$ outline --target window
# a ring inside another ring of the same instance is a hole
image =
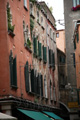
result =
[[[37,11],[37,21],[39,24],[39,11]]]
[[[43,60],[45,64],[47,61],[47,47],[44,47],[43,45]]]
[[[50,27],[50,39],[52,36],[51,37],[52,34],[52,29]]]
[[[26,26],[24,20],[23,22],[23,29],[24,39],[24,43],[27,43],[28,38],[28,34],[29,30],[28,29],[28,24],[26,28]]]
[[[56,33],[56,37],[59,38],[59,33]]]
[[[52,101],[52,84],[50,79],[50,98]]]
[[[53,41],[55,41],[55,33],[53,31]]]
[[[11,33],[13,34],[11,34],[9,34],[13,37],[16,36],[12,33],[14,32],[14,29],[15,25],[12,25],[12,17],[11,10],[8,2],[7,5],[7,16],[8,28],[8,32]]]
[[[73,53],[73,63],[74,67],[76,67],[75,60],[75,53]]]
[[[24,6],[27,10],[27,0],[24,0]]]
[[[44,78],[44,88],[45,94],[45,98],[47,98],[47,86],[46,75]]]
[[[46,32],[48,35],[48,31],[49,27],[48,29],[48,23],[47,26]]]
[[[35,18],[34,15],[34,8],[32,3],[30,3],[30,15],[34,18]]]
[[[30,14],[33,14],[33,6],[31,2],[30,5]]]
[[[41,23],[43,27],[43,17],[41,17]]]
[[[38,56],[41,61],[42,57],[42,50],[41,47],[42,49],[42,44],[38,41]]]
[[[38,43],[37,40],[38,42],[37,38],[38,39],[37,37],[33,37],[33,44],[34,54],[37,58],[38,54]]]
[[[77,7],[75,6],[80,5],[80,0],[73,0],[73,7]]]
[[[13,88],[17,88],[17,67],[16,62],[16,58],[17,57],[13,58],[12,50],[10,53],[9,59],[10,65],[10,75],[11,87]]]

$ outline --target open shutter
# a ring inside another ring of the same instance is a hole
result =
[[[37,94],[40,95],[40,75],[38,75],[37,84]]]
[[[74,40],[74,49],[76,49],[76,42]]]
[[[41,74],[41,96],[43,96],[43,76]]]
[[[56,54],[52,53],[52,66],[54,70],[55,68],[55,55]]]
[[[35,52],[37,56],[37,38],[35,38]]]
[[[35,36],[33,39],[33,42],[34,54],[36,53],[36,47],[35,40]]]
[[[13,84],[16,88],[17,86],[17,69],[16,60],[16,56],[13,60]]]
[[[37,74],[35,70],[34,79],[34,93],[38,94],[37,93],[37,78],[36,74]]]
[[[75,61],[75,53],[73,53],[73,60],[74,68],[76,66]]]
[[[51,66],[51,49],[49,49],[49,66]]]
[[[34,94],[34,69],[32,69],[31,72],[31,90]]]
[[[11,86],[13,85],[13,58],[10,57],[10,74]]]
[[[79,36],[77,32],[77,43],[79,40]]]
[[[25,82],[26,92],[29,92],[29,70],[28,65],[29,67],[28,62],[27,60],[25,68]]]

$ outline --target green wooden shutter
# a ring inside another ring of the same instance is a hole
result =
[[[34,94],[34,69],[32,69],[31,72],[31,90]]]
[[[46,47],[43,46],[43,61],[46,62],[47,62],[47,51]]]
[[[44,60],[44,45],[43,47],[43,62]]]
[[[49,49],[49,65],[51,68],[51,60],[52,62],[51,57],[51,49]]]
[[[40,59],[42,59],[41,50],[42,45],[40,44],[42,43],[38,42],[38,55]]]
[[[17,86],[17,69],[16,60],[16,56],[13,60],[13,84],[16,88]]]
[[[10,57],[10,75],[11,87],[13,84],[13,58]]]
[[[33,42],[34,54],[36,53],[36,45],[35,42],[36,44],[35,40],[36,42],[35,37],[33,37]]]
[[[51,68],[52,66],[52,49],[51,51]]]
[[[35,56],[37,56],[38,54],[37,48],[38,50],[37,42],[37,38],[35,36],[33,39],[33,43],[34,53]]]
[[[75,63],[75,53],[73,53],[73,62],[74,68],[76,66]]]
[[[29,92],[29,67],[28,62],[27,60],[25,67],[25,82],[26,92]]]
[[[34,78],[34,91],[37,95],[37,76],[36,75],[37,73],[35,71]]]
[[[74,49],[76,49],[76,42],[74,40]]]
[[[79,36],[77,32],[77,43],[79,40]]]
[[[40,95],[40,75],[38,73],[37,85],[37,94]]]
[[[52,53],[52,63],[53,71],[55,68],[55,55],[56,54]]]
[[[35,50],[36,50],[35,52],[37,57],[37,39],[36,37],[35,40],[35,48],[36,46]]]
[[[41,74],[41,96],[43,96],[43,76]]]

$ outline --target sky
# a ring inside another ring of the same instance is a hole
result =
[[[53,9],[53,16],[54,16],[57,22],[56,21],[58,31],[60,29],[64,29],[64,26],[57,23],[59,22],[57,20],[61,20],[61,23],[64,23],[63,19],[64,21],[64,11],[63,7],[64,9],[63,4],[63,0],[37,0],[40,1],[45,1],[48,6],[48,7],[52,7]]]

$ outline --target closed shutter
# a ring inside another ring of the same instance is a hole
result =
[[[34,69],[32,69],[31,72],[31,90],[34,94]]]
[[[27,60],[25,67],[25,82],[26,92],[29,92],[29,67],[28,62]]]
[[[43,96],[43,76],[41,74],[41,96]]]
[[[42,58],[41,52],[41,48],[42,46],[40,42],[38,42],[38,54],[39,58]]]
[[[35,55],[37,56],[38,55],[37,52],[38,54],[37,49],[37,38],[34,37],[33,40],[33,42],[34,54]]]
[[[27,7],[27,0],[24,0],[24,7],[28,8]]]
[[[43,58],[44,62],[47,62],[47,52],[46,54],[47,50],[46,47],[43,46]]]

